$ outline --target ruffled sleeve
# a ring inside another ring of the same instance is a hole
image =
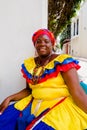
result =
[[[36,65],[35,64],[34,59],[35,58],[31,57],[29,58],[23,61],[25,62],[20,66],[22,67],[21,70],[22,73],[24,78],[25,78],[28,83],[32,83],[32,79],[31,81],[32,77],[33,69],[34,69]]]
[[[59,70],[65,72],[72,68],[76,68],[78,70],[80,68],[79,61],[75,59],[71,56],[66,54],[63,54],[59,56],[56,60],[54,64],[56,64],[53,66],[57,66]]]
[[[79,61],[75,59],[71,56],[66,54],[62,54],[60,55],[53,60],[53,61],[49,63],[45,66],[45,70],[41,77],[40,81],[38,82],[40,83],[46,81],[48,79],[53,78],[58,76],[59,72],[65,72],[72,68],[76,68],[78,70],[80,68],[79,63]]]
[[[76,68],[78,70],[80,68],[79,63],[79,61],[75,59],[71,56],[66,54],[62,54],[58,56],[50,62],[44,67],[44,71],[42,75],[40,77],[38,83],[41,83],[47,80],[48,79],[55,77],[57,77],[58,73],[61,72],[65,72],[72,68]],[[35,67],[35,65],[34,58],[29,58],[31,59],[25,60],[24,64],[22,64],[22,70],[23,76],[27,81],[27,82],[32,84],[32,76],[33,70]]]

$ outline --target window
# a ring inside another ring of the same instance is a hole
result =
[[[78,35],[79,35],[79,18],[76,18],[72,23],[72,28],[71,33],[72,31],[72,37],[74,37]]]
[[[76,31],[76,23],[74,21],[74,23],[73,26],[74,24],[73,31],[73,36],[75,36],[75,31],[76,33],[75,29]]]
[[[77,26],[76,33],[78,36],[79,32],[79,19],[77,19]]]

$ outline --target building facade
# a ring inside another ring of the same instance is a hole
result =
[[[82,5],[80,10],[75,18],[72,19],[71,30],[71,36],[70,49],[70,53],[74,56],[80,57],[87,58],[87,47],[86,42],[87,44],[87,38],[86,40],[87,36],[87,10],[86,12],[87,8],[87,0],[82,4]]]

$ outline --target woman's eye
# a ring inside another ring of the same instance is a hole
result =
[[[36,44],[45,43],[46,43],[46,44],[50,42],[50,41],[46,39],[45,40],[41,40],[39,38],[36,42]]]
[[[42,42],[40,41],[42,40],[37,40],[36,42],[37,44]]]
[[[50,41],[49,40],[45,40],[45,43],[49,43]]]

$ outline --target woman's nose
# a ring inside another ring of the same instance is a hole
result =
[[[45,41],[43,40],[42,39],[41,44],[45,44]]]
[[[39,45],[44,45],[45,43],[45,41],[40,41]]]

